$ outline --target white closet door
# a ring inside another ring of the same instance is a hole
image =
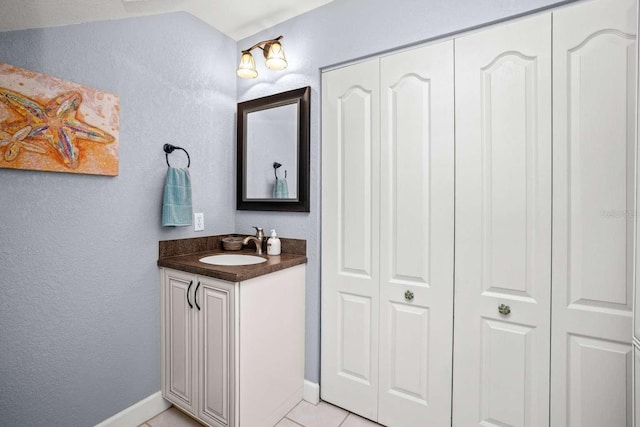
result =
[[[640,390],[640,348],[634,344],[633,348],[634,360],[634,397],[635,401],[633,411],[634,409],[634,427],[640,426],[640,406],[638,401]]]
[[[603,0],[582,3],[559,10],[553,14],[554,54],[554,129],[553,270],[551,422],[553,426],[631,426],[631,410],[633,233],[635,148],[634,135],[636,79],[636,2],[632,0]]]
[[[455,44],[456,126],[456,225],[453,425],[462,427],[479,426],[523,426],[538,427],[548,425],[549,413],[551,196],[551,15],[545,14],[505,24],[457,39]],[[510,314],[501,314],[498,307],[504,304],[510,308]]]
[[[375,60],[324,73],[323,80],[322,211],[322,355],[321,386],[322,399],[371,419],[377,419],[378,395],[379,221],[379,60]]]
[[[633,401],[632,405],[633,409],[634,427],[640,427],[640,346],[640,308],[640,252],[639,248],[640,238],[640,221],[638,213],[640,210],[640,205],[637,196],[635,202],[635,240],[635,273],[634,296],[635,300],[633,308],[634,328],[633,347],[634,361],[633,374],[634,378]],[[640,102],[640,88],[637,84],[636,89],[636,149],[640,140],[640,109],[638,106]],[[639,187],[640,174],[637,170],[639,152],[640,150],[636,150],[636,195]],[[638,74],[640,62],[640,47],[636,41],[636,71]],[[640,24],[640,10],[637,10],[637,16]],[[637,82],[640,82],[640,74]]]
[[[381,81],[381,157],[380,310],[380,385],[378,422],[388,426],[449,425],[451,414],[451,392],[453,313],[454,142],[453,40],[381,58]]]

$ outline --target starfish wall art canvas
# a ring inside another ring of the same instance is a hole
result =
[[[119,97],[109,93],[6,64],[0,62],[0,168],[8,168],[118,176]]]

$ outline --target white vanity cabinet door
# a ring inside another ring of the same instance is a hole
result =
[[[551,425],[567,427],[631,426],[631,411],[633,230],[633,211],[635,207],[635,133],[636,53],[636,0],[599,0],[579,3],[553,12],[554,87],[553,212],[553,274],[551,408]]]
[[[346,408],[369,419],[377,420],[378,394],[379,220],[379,62],[378,59],[324,73],[322,85],[323,89],[322,200],[322,335],[321,350],[322,356],[321,385],[322,399]]]
[[[461,427],[480,426],[496,426],[541,427],[549,424],[549,398],[551,239],[551,15],[546,14],[502,24],[455,40],[456,153],[455,309],[454,336],[453,425]]]
[[[380,270],[379,407],[378,423],[390,426],[449,425],[451,416],[451,393],[453,317],[454,163],[454,134],[453,41],[446,41],[381,58],[380,63],[381,99]]]
[[[199,394],[198,417],[214,426],[233,426],[235,418],[234,409],[234,356],[235,352],[234,343],[235,324],[234,319],[234,284],[198,275],[198,292],[194,294],[195,301],[201,309],[197,311],[199,338],[199,348],[198,352],[199,360]]]
[[[164,397],[175,405],[194,415],[196,411],[196,403],[195,396],[197,380],[197,331],[196,318],[189,303],[193,304],[193,293],[196,286],[194,275],[173,270],[163,269],[163,282],[161,294],[163,307],[162,314],[163,342],[162,360],[163,369],[162,388]]]
[[[212,427],[235,426],[234,404],[235,377],[234,368],[235,341],[234,306],[235,284],[170,269],[163,269],[162,297],[163,301],[163,350],[162,355],[163,375],[162,396],[174,404]]]

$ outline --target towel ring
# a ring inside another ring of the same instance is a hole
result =
[[[167,165],[170,167],[169,161],[168,158],[168,154],[172,153],[176,149],[184,151],[187,156],[188,160],[188,164],[187,168],[191,167],[190,166],[190,157],[188,153],[184,148],[176,146],[169,144],[164,144],[163,149],[165,153],[166,161]]]

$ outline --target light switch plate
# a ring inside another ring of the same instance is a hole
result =
[[[203,231],[204,229],[204,214],[202,213],[194,213],[194,231]]]

